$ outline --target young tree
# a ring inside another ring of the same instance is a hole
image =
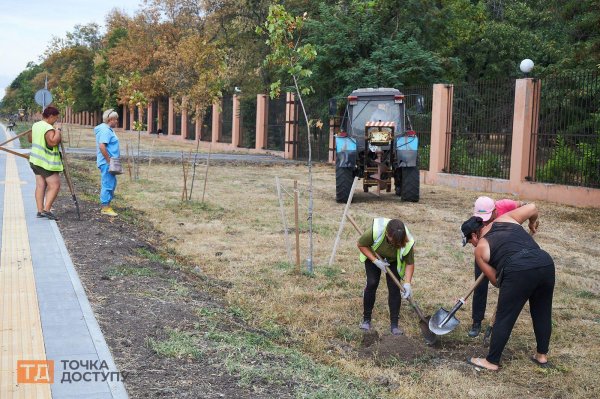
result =
[[[300,17],[295,17],[288,13],[283,5],[271,5],[269,9],[267,20],[262,27],[257,27],[257,32],[268,36],[266,43],[271,49],[265,60],[265,64],[275,66],[280,71],[292,77],[296,94],[299,100],[307,126],[308,156],[309,201],[308,210],[309,234],[309,252],[307,262],[307,269],[309,273],[313,273],[313,239],[312,235],[313,207],[312,158],[310,123],[307,115],[302,96],[313,92],[312,87],[302,84],[301,78],[307,78],[313,75],[307,64],[314,60],[317,54],[313,44],[302,42],[302,29],[307,18],[307,13]],[[272,98],[279,96],[281,89],[281,79],[277,79],[271,86],[270,94]]]

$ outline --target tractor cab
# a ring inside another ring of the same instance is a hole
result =
[[[393,179],[395,183],[396,194],[406,201],[419,201],[419,173],[416,163],[417,159],[418,139],[412,130],[406,130],[406,122],[404,96],[399,90],[391,88],[367,88],[354,90],[347,99],[347,105],[341,123],[341,132],[336,137],[336,201],[345,202],[349,195],[353,179],[356,175],[363,180],[363,190],[367,192],[374,187],[378,196],[382,189],[390,193]]]

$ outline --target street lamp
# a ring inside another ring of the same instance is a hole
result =
[[[522,60],[519,67],[522,73],[523,72],[525,76],[526,77],[531,72],[534,67],[534,64],[532,60],[530,59],[526,59]]]

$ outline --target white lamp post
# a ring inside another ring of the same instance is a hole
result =
[[[522,72],[523,72],[526,77],[531,72],[534,67],[534,62],[530,59],[525,59],[523,60],[522,60],[519,67],[521,71]]]

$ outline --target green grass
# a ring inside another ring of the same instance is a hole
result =
[[[339,369],[314,362],[308,357],[293,349],[286,348],[276,345],[269,339],[261,334],[243,331],[226,332],[212,331],[205,336],[217,344],[219,352],[224,354],[225,358],[224,362],[228,371],[236,376],[240,385],[249,387],[258,380],[283,386],[294,386],[295,396],[301,398],[337,399],[342,398],[375,398],[380,397],[381,390],[359,379],[345,375]],[[277,366],[268,363],[276,360]]]
[[[226,215],[226,209],[218,205],[215,205],[208,202],[202,202],[191,200],[193,201],[178,201],[169,203],[164,207],[168,210],[179,215],[201,215],[211,220],[216,220],[221,219]]]
[[[199,348],[197,342],[197,338],[190,333],[168,329],[168,339],[160,341],[149,338],[147,341],[148,346],[157,354],[164,357],[172,357],[180,359],[187,358],[200,359],[202,356],[202,352]]]
[[[178,269],[180,270],[184,267],[171,257],[167,256],[166,255],[176,256],[171,249],[171,251],[167,250],[165,255],[160,253],[154,252],[148,249],[144,248],[139,248],[137,251],[140,256],[151,261],[173,269]]]
[[[189,288],[181,284],[175,279],[170,279],[171,287],[171,289],[175,295],[182,297],[184,297],[188,296],[190,292]]]
[[[112,277],[134,276],[145,277],[151,277],[157,275],[153,270],[146,267],[138,267],[126,265],[117,265],[109,268],[107,274]]]
[[[17,123],[14,129],[14,134],[19,134],[28,130],[31,129],[32,123],[26,122],[20,122],[18,123]],[[26,135],[19,138],[19,142],[22,149],[31,148],[31,142],[30,144],[27,138],[27,135]]]
[[[336,336],[341,339],[347,342],[357,342],[362,337],[362,333],[358,329],[353,326],[352,327],[344,325],[336,327]]]
[[[584,290],[576,292],[576,296],[577,298],[588,299],[596,299],[600,298],[600,296],[593,293],[589,291]]]
[[[274,268],[281,270],[292,270],[295,266],[294,264],[287,262],[277,262],[274,266]]]

